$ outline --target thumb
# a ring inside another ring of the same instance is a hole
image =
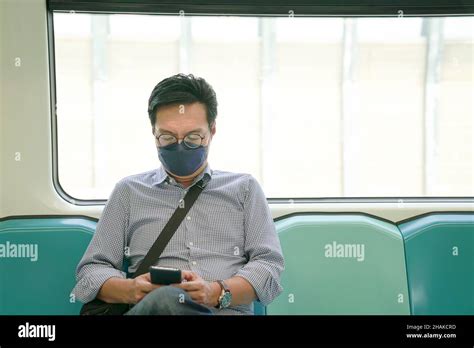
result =
[[[150,272],[146,273],[141,276],[147,281],[151,283],[151,276]]]

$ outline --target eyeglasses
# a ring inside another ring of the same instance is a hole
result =
[[[205,139],[205,136],[203,136],[198,133],[191,133],[187,135],[183,138],[183,142],[185,146],[191,149],[194,149],[200,146],[201,146],[203,139]],[[157,140],[160,147],[164,147],[177,143],[180,138],[176,138],[174,135],[168,134],[162,134],[157,137],[155,136]]]

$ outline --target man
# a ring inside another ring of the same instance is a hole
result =
[[[104,209],[95,234],[76,270],[77,284],[73,291],[80,301],[89,302],[96,298],[109,303],[128,303],[134,306],[125,314],[252,314],[254,299],[266,305],[281,293],[280,275],[284,268],[284,261],[272,218],[263,192],[257,181],[250,175],[211,170],[207,160],[211,142],[216,132],[217,101],[215,92],[205,80],[191,75],[178,74],[163,80],[154,88],[149,99],[148,111],[161,165],[158,169],[127,177],[117,183]],[[129,280],[122,270],[124,258],[128,257],[129,273],[135,272],[146,254],[190,187],[202,179],[204,189],[173,236],[155,265],[182,269],[183,283],[166,286],[151,284],[150,272]]]

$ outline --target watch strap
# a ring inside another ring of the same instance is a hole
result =
[[[230,291],[226,283],[222,280],[217,280],[216,282],[220,285],[221,291],[221,292],[218,298],[218,304],[214,307],[220,309],[222,308],[221,305],[222,298],[224,297],[226,292],[229,292],[230,294]]]

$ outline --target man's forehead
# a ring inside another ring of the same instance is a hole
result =
[[[161,108],[157,112],[156,125],[157,131],[164,132],[177,133],[178,131],[187,133],[195,131],[205,131],[207,124],[207,116],[206,111],[203,105],[199,103],[194,103],[192,104],[175,104]]]
[[[173,114],[195,114],[197,115],[206,114],[206,106],[199,102],[193,102],[195,103],[183,104],[179,103],[161,106],[157,111],[157,115],[164,114],[162,115]]]

